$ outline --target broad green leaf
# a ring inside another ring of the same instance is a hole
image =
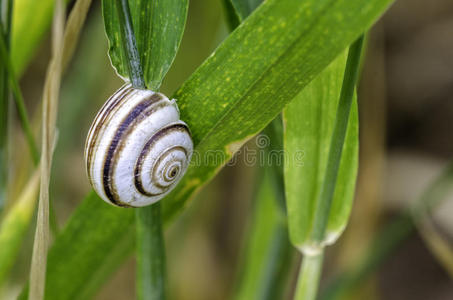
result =
[[[188,0],[129,0],[129,2],[138,49],[147,87],[156,90],[159,88],[164,77],[171,65],[176,55],[183,34],[188,8]],[[116,6],[116,1],[108,0],[103,0],[103,13],[105,26],[109,42],[109,54],[112,64],[120,76],[124,78],[128,78],[128,70],[122,45],[118,18]]]
[[[168,224],[198,190],[211,179],[243,144],[266,126],[283,108],[296,95],[384,12],[393,0],[370,0],[365,3],[360,0],[327,1],[309,0],[303,2],[291,0],[267,0],[231,34],[175,94],[180,109],[181,117],[190,127],[196,151],[188,171],[177,187],[162,201],[163,219]],[[51,250],[49,255],[47,289],[47,299],[65,299],[78,294],[85,294],[86,283],[108,276],[106,272],[113,270],[108,254],[116,251],[114,242],[134,236],[133,220],[134,210],[111,207],[92,194],[76,211]],[[75,244],[78,251],[73,251]],[[118,257],[114,264],[119,264]]]
[[[271,169],[265,169],[263,178],[260,183],[259,189],[254,207],[254,215],[251,222],[251,226],[245,239],[246,245],[244,256],[240,265],[243,266],[238,282],[238,287],[234,299],[248,300],[259,299],[281,299],[285,280],[289,272],[284,271],[290,265],[292,258],[291,251],[293,248],[289,241],[285,213],[279,206],[276,197],[275,187],[270,176]]]
[[[329,150],[346,63],[346,55],[341,55],[328,67],[288,105],[284,112],[285,133],[284,137],[285,153],[285,184],[290,237],[294,245],[305,251],[309,251],[313,245],[310,239],[315,211],[325,174]],[[356,100],[355,98],[349,121],[337,182],[327,228],[326,243],[334,242],[346,226],[353,200],[358,164],[358,117]]]

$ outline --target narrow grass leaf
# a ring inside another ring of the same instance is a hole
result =
[[[149,89],[158,90],[164,77],[171,65],[174,59],[183,35],[188,9],[188,0],[147,1],[149,0],[129,0],[130,7],[134,30],[137,42],[137,46],[140,57],[141,64],[143,68],[146,85]],[[103,13],[106,32],[109,39],[109,54],[112,64],[120,76],[124,78],[129,78],[127,62],[121,41],[120,29],[116,5],[116,1],[103,1]]]
[[[364,31],[370,27],[392,2],[391,0],[372,0],[365,3],[359,0],[327,1],[312,0],[301,2],[289,0],[267,0],[233,32],[175,94],[180,109],[181,117],[190,127],[195,146],[195,153],[191,164],[185,176],[174,190],[162,201],[163,219],[166,224],[187,205],[189,199],[214,176],[243,144],[266,126],[283,108],[293,98],[337,56]],[[112,262],[105,257],[105,245],[111,246],[107,252],[114,251],[114,242],[134,233],[133,210],[112,208],[98,199],[99,203],[92,207],[84,202],[76,211],[75,215],[57,240],[49,258],[47,287],[48,299],[67,299],[84,292],[85,286],[94,276],[100,276],[95,270],[113,270],[105,265]],[[73,251],[73,246],[79,244],[87,248],[82,251]],[[216,153],[217,160],[206,160],[210,153]],[[110,232],[106,236],[102,233],[107,227]],[[86,257],[97,257],[94,261]]]
[[[311,238],[316,207],[325,175],[329,151],[346,63],[346,53],[343,53],[291,102],[284,111],[285,178],[285,183],[289,228],[292,243],[300,249],[310,250],[313,246]],[[355,98],[348,126],[346,138],[343,149],[338,178],[328,225],[327,235],[330,242],[334,241],[343,230],[347,222],[351,208],[353,199],[358,162],[358,117],[356,100]]]
[[[47,253],[49,245],[49,187],[52,158],[56,135],[56,120],[62,69],[65,11],[65,6],[62,0],[56,2],[53,27],[53,41],[52,46],[53,56],[49,65],[43,92],[42,138],[41,165],[41,173],[40,192],[37,217],[37,222],[34,241],[30,275],[30,287],[29,300],[39,300],[44,298],[47,262]]]

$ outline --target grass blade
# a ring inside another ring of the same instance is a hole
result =
[[[50,63],[44,87],[43,98],[43,107],[42,126],[43,130],[42,139],[41,166],[41,180],[37,219],[30,274],[30,287],[29,300],[39,300],[44,298],[47,262],[47,253],[49,245],[49,187],[53,148],[56,137],[56,124],[57,110],[62,69],[65,11],[65,7],[62,0],[56,2],[54,17],[53,34],[53,56]]]
[[[337,182],[341,160],[347,132],[351,108],[353,101],[355,88],[358,76],[361,53],[364,37],[362,36],[350,47],[341,93],[336,116],[335,125],[331,141],[326,169],[325,177],[322,185],[320,197],[316,205],[313,227],[312,237],[315,242],[322,243],[325,239],[325,233],[331,215],[336,213],[335,211],[331,212],[332,204]],[[350,182],[355,182],[356,176],[352,176],[348,178]]]
[[[392,2],[391,0],[375,0],[367,1],[353,0],[333,2],[312,0],[301,2],[289,0],[267,0],[230,35],[214,53],[186,82],[176,94],[182,120],[186,121],[191,129],[197,153],[185,176],[169,196],[162,201],[162,218],[166,224],[188,204],[188,200],[221,169],[226,162],[242,144],[264,128],[282,109],[295,96],[338,55],[376,20]],[[117,240],[122,241],[134,235],[134,211],[110,207],[92,194],[76,209],[74,216],[57,239],[49,255],[48,274],[46,293],[48,299],[74,299],[80,294],[86,295],[93,292],[93,286],[85,284],[92,281],[98,284],[107,277],[107,273],[120,263],[117,255],[112,267],[109,252],[131,253],[133,245],[126,249],[119,242],[120,252],[115,246]],[[197,156],[204,158],[208,150],[222,155],[222,159],[207,165],[196,164]],[[73,246],[81,244],[84,248],[73,252]],[[98,204],[85,202],[94,201],[93,197],[97,198]],[[261,28],[261,33],[255,28]]]
[[[141,59],[135,58],[133,59],[141,62],[146,85],[149,89],[158,90],[164,77],[171,65],[174,59],[183,35],[188,8],[188,0],[147,1],[149,0],[129,0],[130,10],[132,18],[133,27],[137,40],[137,48]],[[119,34],[120,30],[118,16],[116,12],[117,6],[114,1],[103,1],[103,13],[106,30],[110,45],[109,54],[112,64],[120,76],[124,78],[130,78],[128,70],[128,62],[124,59],[126,56],[126,52],[123,48]]]
[[[354,128],[349,125],[350,121],[349,117],[354,100],[354,95],[363,43],[363,35],[351,45],[349,50],[340,97],[336,111],[335,125],[330,140],[330,147],[328,151],[327,162],[323,176],[319,197],[312,198],[317,202],[309,201],[310,207],[305,207],[314,209],[313,214],[312,224],[303,231],[296,232],[305,235],[310,228],[308,244],[304,245],[294,244],[304,255],[298,281],[295,299],[316,299],[317,291],[321,272],[324,249],[324,245],[333,243],[337,238],[346,224],[351,206],[351,202],[341,196],[340,210],[331,210],[337,185],[342,193],[344,186],[337,183],[340,173],[340,166],[346,164],[346,174],[341,174],[351,187],[355,186],[357,163],[357,146],[350,157],[342,155],[344,148],[348,149],[348,144],[346,139],[348,128]],[[332,239],[332,232],[326,238],[326,231],[330,218],[337,219],[342,219],[342,225]],[[357,131],[355,129],[355,136],[350,145],[358,145]],[[294,211],[293,216],[307,213],[300,211]],[[347,214],[342,213],[345,209],[349,210]],[[291,232],[295,232],[295,228],[290,227]],[[356,120],[350,123],[357,124]],[[290,211],[296,207],[289,208]]]
[[[116,14],[112,14],[119,17],[109,17],[108,9],[104,9],[105,22],[104,20],[106,29],[110,28],[107,19],[112,24],[119,26],[118,30],[114,34],[114,36],[120,36],[120,44],[122,51],[122,55],[119,55],[121,64],[126,66],[127,74],[128,75],[133,87],[141,89],[145,89],[145,83],[143,75],[142,65],[140,59],[140,55],[138,51],[136,39],[132,22],[133,22],[129,6],[128,0],[116,0],[115,2],[109,1],[103,1],[104,8],[111,7],[107,5],[112,5],[113,8],[116,8]],[[114,51],[118,51],[117,48],[109,48]],[[147,17],[150,15],[144,15]]]
[[[325,177],[329,150],[339,98],[346,62],[346,53],[343,53],[327,68],[285,109],[284,114],[285,133],[284,137],[285,155],[285,185],[290,236],[293,244],[300,250],[307,252],[312,252],[318,248],[311,238],[317,200],[321,192],[322,184]],[[332,216],[329,220],[328,229],[328,235],[335,238],[342,232],[347,222],[353,199],[358,161],[358,115],[355,100],[349,123],[342,160],[340,167],[340,175],[337,183],[339,187],[334,196]]]

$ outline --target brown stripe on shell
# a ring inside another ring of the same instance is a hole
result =
[[[159,138],[166,134],[170,131],[181,131],[186,133],[190,135],[188,127],[184,124],[180,123],[175,123],[177,124],[172,124],[164,128],[159,131],[154,135],[152,137],[145,145],[140,154],[137,161],[134,172],[135,184],[136,189],[142,194],[149,196],[154,196],[159,195],[165,192],[165,191],[161,193],[155,194],[149,192],[144,189],[143,184],[139,175],[142,171],[143,162],[146,156],[152,148]],[[175,148],[175,147],[167,149],[164,153]],[[187,152],[182,146],[181,148],[183,149],[187,157]],[[169,186],[165,187],[161,187],[162,189],[169,188]],[[155,167],[158,164],[154,164]]]
[[[93,119],[92,125],[88,134],[88,139],[91,140],[91,134],[94,128],[98,123],[99,117],[104,116],[104,112],[108,109],[109,110],[111,110],[112,105],[116,105],[119,99],[123,98],[125,93],[129,94],[131,90],[131,86],[130,84],[126,84],[118,90],[111,96],[110,96],[104,104],[96,115],[94,121]]]
[[[159,101],[164,98],[160,95],[155,93],[150,96],[145,98],[133,108],[129,114],[124,118],[115,134],[105,157],[103,175],[103,184],[105,193],[111,202],[115,204],[121,203],[113,179],[117,163],[117,160],[125,144],[123,141],[125,141],[139,123],[146,118],[160,109],[169,105],[166,101]]]
[[[120,107],[127,101],[122,101],[127,98],[134,90],[131,86],[123,90],[120,89],[120,94],[117,95],[115,94],[106,102],[104,106],[98,114],[95,119],[89,133],[89,138],[85,147],[87,152],[86,157],[87,168],[89,180],[91,181],[91,172],[90,167],[92,162],[94,149],[95,149],[100,135],[101,130],[105,128],[104,124],[106,124],[107,119],[111,119],[113,117],[115,109],[117,109],[120,103]],[[93,132],[91,136],[92,130]]]

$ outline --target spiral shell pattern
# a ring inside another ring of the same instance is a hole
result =
[[[118,90],[107,101],[98,113],[90,129],[85,148],[85,157],[88,177],[93,187],[102,199],[113,205],[139,207],[148,205],[158,201],[171,191],[184,174],[188,166],[193,150],[193,142],[187,125],[179,119],[179,112],[176,105],[175,100],[170,100],[162,94],[147,90],[136,89],[127,84]]]

